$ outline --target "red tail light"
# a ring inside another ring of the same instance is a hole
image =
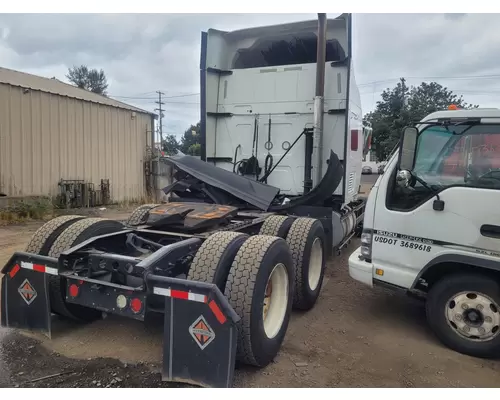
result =
[[[142,310],[143,305],[141,300],[137,298],[135,298],[130,301],[130,307],[133,312],[137,314],[138,313]]]
[[[71,284],[69,287],[69,293],[71,297],[77,297],[79,293],[79,287],[75,284]]]

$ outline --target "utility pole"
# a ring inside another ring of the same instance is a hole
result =
[[[158,101],[154,102],[159,106],[154,110],[159,112],[159,124],[158,129],[160,136],[160,147],[156,161],[157,165],[156,172],[154,179],[155,183],[154,188],[155,186],[155,197],[157,202],[161,202],[161,191],[158,190],[163,186],[160,185],[162,172],[160,166],[160,160],[163,149],[163,139],[162,130],[163,112],[162,105],[164,104],[162,101],[162,95],[165,95],[161,91],[157,91],[158,95]]]
[[[159,98],[160,99],[154,103],[159,104],[159,108],[156,108],[155,111],[159,111],[159,124],[160,144],[160,151],[162,151],[163,139],[162,131],[162,127],[163,111],[162,106],[165,102],[162,102],[162,95],[165,95],[161,91],[157,91]]]

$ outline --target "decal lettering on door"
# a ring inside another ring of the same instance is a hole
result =
[[[374,234],[375,234],[374,241],[379,243],[386,244],[390,246],[395,246],[404,247],[409,249],[418,251],[431,252],[432,248],[431,244],[435,244],[433,240],[413,236],[403,235],[397,233],[384,231],[375,231]]]

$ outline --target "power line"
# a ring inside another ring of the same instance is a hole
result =
[[[155,97],[149,97],[131,96],[109,96],[114,98],[129,99],[154,100],[157,98]],[[164,99],[185,97],[196,96],[200,94],[201,93],[192,93],[190,94],[186,94],[167,96],[163,97]]]
[[[199,105],[202,103],[198,102],[184,102],[170,101],[166,101],[165,104],[175,104],[192,105]]]
[[[463,80],[486,79],[496,79],[500,78],[500,74],[483,74],[485,75],[443,76],[413,76],[405,77],[406,80],[425,79],[452,80]],[[114,98],[131,99],[154,100],[157,98],[155,97],[143,97],[150,94],[152,95],[157,92],[150,91],[127,96],[123,95],[108,95]],[[358,84],[358,87],[362,87],[367,86],[376,85],[400,80],[400,77],[396,78],[389,78],[362,83]],[[191,93],[167,96],[161,97],[164,99],[197,96],[201,94],[198,92],[196,93]]]
[[[486,79],[496,79],[500,78],[500,74],[490,74],[488,75],[462,76],[415,76],[405,77],[405,79],[410,80],[422,79],[449,80],[463,80]],[[380,80],[358,84],[358,87],[368,86],[391,82],[400,80],[400,78],[387,78],[389,79]]]
[[[456,93],[457,94],[464,94],[483,95],[487,95],[500,96],[500,90],[474,90],[466,89],[452,88],[448,88],[448,91],[449,90]],[[360,92],[360,95],[370,95],[374,93],[380,93],[387,89],[381,89],[374,91],[370,91]]]
[[[193,93],[189,94],[183,94],[181,95],[167,96],[163,98],[175,98],[188,97],[200,95],[200,93]]]

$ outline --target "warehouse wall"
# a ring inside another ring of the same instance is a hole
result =
[[[146,152],[146,146],[151,146],[151,115],[137,113],[134,120],[131,111],[37,91],[26,91],[22,88],[0,84],[0,190],[9,196],[58,195],[58,180],[63,179],[83,179],[98,185],[101,179],[110,179],[111,200],[118,201],[143,197],[145,193],[143,162]]]

